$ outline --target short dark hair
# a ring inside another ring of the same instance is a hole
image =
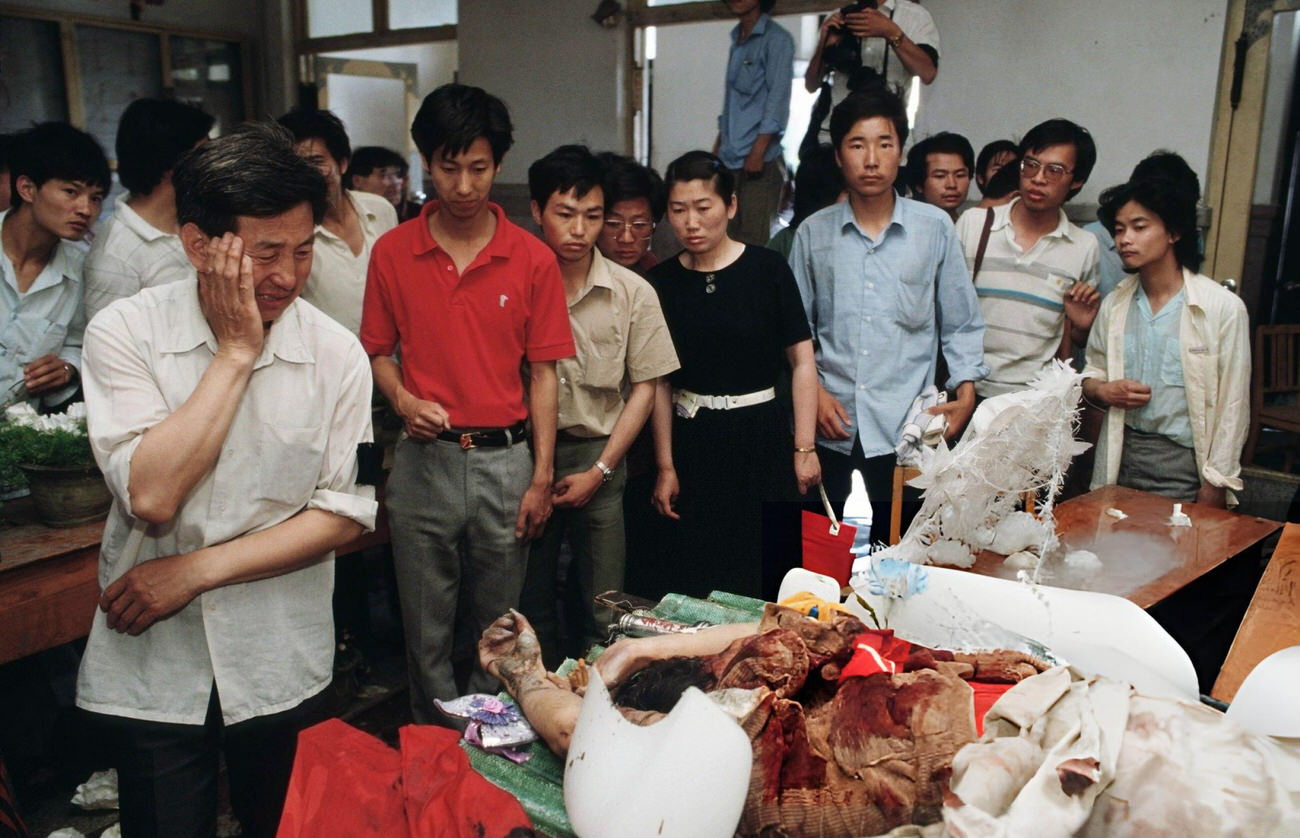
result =
[[[760,11],[764,13],[770,13],[776,4],[776,0],[760,0],[759,5]]]
[[[974,176],[974,151],[969,141],[962,135],[945,131],[931,136],[914,144],[908,154],[906,169],[907,184],[914,190],[919,190],[928,175],[928,166],[927,155],[932,154],[953,154],[961,157],[969,173]]]
[[[1130,176],[1130,180],[1154,177],[1163,178],[1176,184],[1181,184],[1190,194],[1194,203],[1201,198],[1199,177],[1182,156],[1170,150],[1157,150],[1136,164]]]
[[[1009,152],[1019,157],[1019,151],[1016,143],[1008,139],[999,139],[986,144],[980,151],[976,160],[975,169],[971,174],[983,194],[988,195],[984,190],[986,186],[978,182],[993,157]]]
[[[498,166],[513,143],[513,129],[508,110],[502,101],[481,88],[450,82],[437,88],[425,98],[411,125],[411,135],[425,161],[432,161],[434,153],[440,150],[443,156],[451,157],[464,153],[480,136],[488,140],[495,162]]]
[[[1018,150],[1021,160],[1029,153],[1040,151],[1050,146],[1068,144],[1074,146],[1076,157],[1072,180],[1080,182],[1080,187],[1071,189],[1067,196],[1067,201],[1077,194],[1088,179],[1095,164],[1097,156],[1096,146],[1091,134],[1087,129],[1067,119],[1057,118],[1039,124],[1030,130],[1021,141]]]
[[[899,96],[883,85],[874,85],[850,94],[841,101],[832,111],[830,119],[830,133],[833,146],[838,151],[844,138],[859,121],[876,117],[883,117],[893,122],[900,148],[906,143],[909,131],[905,104]]]
[[[795,175],[794,203],[791,227],[797,228],[804,219],[815,212],[834,203],[844,188],[844,180],[842,171],[836,162],[834,149],[829,143],[823,143],[801,160]]]
[[[353,178],[369,176],[375,169],[390,167],[397,167],[403,177],[408,173],[409,165],[403,156],[394,150],[385,147],[375,146],[364,146],[354,150],[343,179],[345,188],[353,189]]]
[[[327,183],[318,170],[294,152],[294,137],[282,126],[269,122],[244,124],[228,135],[211,141],[187,153],[178,164],[173,172],[178,224],[194,223],[207,235],[216,236],[235,231],[239,217],[268,218],[282,214],[304,203],[310,204],[314,222],[319,224],[323,218],[327,200]]]
[[[0,134],[0,172],[9,170],[10,166],[9,167],[10,148],[12,144],[12,137],[8,134]]]
[[[604,167],[587,146],[574,144],[560,146],[531,164],[528,170],[528,182],[531,199],[536,202],[539,209],[544,209],[550,198],[557,193],[566,193],[573,190],[580,199],[594,188],[602,188],[602,201]]]
[[[668,165],[665,174],[665,191],[670,192],[674,184],[696,180],[706,180],[724,203],[729,203],[735,193],[735,175],[725,167],[717,156],[705,151],[698,150],[688,152],[678,157]]]
[[[310,139],[320,139],[336,162],[341,166],[351,160],[351,147],[345,126],[338,116],[327,110],[295,108],[279,118],[278,122],[292,134],[294,145]]]
[[[1000,168],[981,188],[982,194],[988,199],[1000,199],[1018,190],[1020,173],[1019,168],[1019,157],[1017,157]]]
[[[652,219],[657,223],[661,220],[666,210],[666,191],[662,177],[651,167],[643,165],[632,158],[611,152],[603,152],[597,155],[605,169],[603,188],[606,212],[619,202],[644,198],[650,203]]]
[[[159,185],[165,173],[173,169],[181,157],[209,134],[215,118],[197,107],[171,99],[142,98],[129,103],[119,122],[115,141],[118,174],[121,184],[134,195],[148,195]]]
[[[1162,177],[1141,177],[1107,190],[1101,194],[1098,216],[1107,229],[1113,232],[1118,211],[1129,202],[1137,203],[1160,218],[1167,231],[1180,237],[1173,245],[1175,257],[1179,265],[1195,272],[1199,270],[1201,260],[1196,222],[1196,199],[1188,191],[1185,184]]]
[[[23,200],[17,188],[17,180],[24,175],[39,187],[52,178],[100,186],[106,192],[111,188],[112,182],[108,161],[100,145],[91,135],[64,122],[44,122],[10,136],[9,165],[11,176],[12,205],[20,206]]]
[[[616,691],[613,700],[617,706],[663,713],[670,712],[687,689],[693,686],[705,692],[716,685],[716,680],[702,657],[675,657],[652,661],[642,668],[632,673]]]

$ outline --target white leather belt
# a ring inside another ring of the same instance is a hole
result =
[[[775,388],[769,388],[741,395],[701,395],[685,389],[674,390],[674,403],[680,405],[691,405],[697,408],[705,408],[717,410],[727,410],[746,407],[764,403],[775,399]]]

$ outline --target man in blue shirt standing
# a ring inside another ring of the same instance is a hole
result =
[[[738,209],[728,228],[729,235],[750,245],[765,246],[778,212],[786,172],[782,158],[781,138],[788,122],[793,73],[794,43],[792,35],[768,16],[776,0],[727,0],[727,6],[740,22],[732,29],[723,108],[718,121],[719,132],[713,150],[736,176]]]
[[[850,197],[807,218],[797,231],[790,259],[813,333],[819,377],[818,448],[826,491],[837,506],[847,497],[851,469],[862,470],[874,510],[872,543],[887,540],[895,449],[913,401],[934,378],[937,352],[941,347],[950,371],[947,387],[956,396],[929,412],[947,414],[949,439],[959,434],[974,409],[974,383],[989,373],[983,362],[984,323],[954,227],[944,210],[895,195],[894,186],[908,129],[904,105],[898,96],[881,88],[852,93],[831,112],[831,136]]]

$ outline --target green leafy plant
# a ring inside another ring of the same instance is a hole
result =
[[[0,485],[18,487],[25,485],[26,481],[19,467],[23,465],[54,467],[81,467],[94,465],[94,461],[88,438],[84,430],[84,422],[80,432],[58,428],[44,430],[10,422],[0,422]]]

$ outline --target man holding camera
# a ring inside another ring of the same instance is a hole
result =
[[[877,78],[906,101],[913,77],[919,77],[924,84],[931,84],[937,75],[939,56],[939,33],[929,12],[918,3],[907,0],[856,0],[823,20],[817,47],[805,73],[805,87],[810,92],[816,92],[828,73],[832,73],[833,101],[839,102],[850,92]]]
[[[782,157],[781,138],[788,123],[795,43],[791,34],[768,16],[776,0],[727,0],[728,9],[740,19],[731,34],[723,108],[718,121],[719,130],[713,152],[736,174],[738,208],[728,227],[729,235],[748,244],[765,247],[778,213],[786,172]]]

